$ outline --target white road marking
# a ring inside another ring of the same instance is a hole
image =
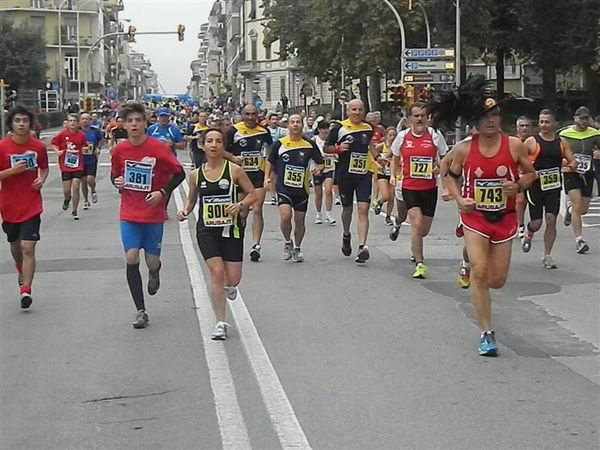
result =
[[[186,222],[179,222],[179,229],[180,238],[191,282],[197,317],[204,346],[211,387],[213,392],[217,416],[223,448],[225,450],[251,449],[247,428],[240,408],[225,348],[223,342],[211,340],[210,333],[214,324],[210,318],[214,317],[210,304],[210,300],[202,273],[202,269],[195,252],[190,228]],[[177,190],[174,196],[178,209],[183,209],[183,201],[181,197],[181,191]]]
[[[238,295],[236,300],[228,303],[242,343],[255,376],[266,408],[272,423],[283,449],[311,449],[310,445],[299,422],[261,340],[241,294],[238,289]],[[189,187],[186,180],[182,185],[185,192],[189,195]],[[198,208],[194,208],[194,216],[198,221]]]

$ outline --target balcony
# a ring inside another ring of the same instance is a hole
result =
[[[259,62],[255,61],[243,61],[239,63],[238,68],[238,72],[242,74],[251,74],[258,73],[260,70],[260,66]]]

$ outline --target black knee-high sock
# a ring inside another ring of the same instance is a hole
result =
[[[126,274],[129,287],[133,300],[138,311],[141,310],[145,310],[144,296],[143,292],[142,279],[139,269],[139,263],[137,264],[127,264]]]

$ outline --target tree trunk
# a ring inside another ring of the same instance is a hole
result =
[[[540,65],[542,69],[543,97],[544,107],[556,111],[557,107],[556,92],[556,69],[550,61],[545,63],[541,63]]]
[[[365,111],[369,111],[370,110],[368,94],[368,89],[366,76],[362,78],[360,78],[359,85],[359,89],[360,99],[363,101],[364,105]]]
[[[600,73],[591,69],[591,66],[583,66],[584,83],[584,87],[588,92],[589,103],[588,106],[593,118],[600,114]]]
[[[504,61],[506,49],[502,47],[498,47],[496,50],[496,61],[495,65],[496,71],[496,81],[497,99],[500,100],[504,99],[505,95],[505,88],[504,65]]]
[[[369,76],[370,85],[369,86],[369,98],[372,111],[381,111],[381,75],[378,71]]]

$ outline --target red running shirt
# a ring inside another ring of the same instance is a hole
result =
[[[166,220],[166,205],[167,197],[163,196],[161,202],[154,206],[148,205],[145,201],[146,196],[151,192],[165,188],[173,175],[184,170],[167,145],[152,137],[148,137],[141,145],[135,146],[127,140],[116,145],[112,150],[111,173],[113,177],[123,176],[125,185],[121,192],[121,200],[119,218],[122,220],[139,223],[160,223]]]
[[[436,188],[437,182],[433,170],[437,164],[438,154],[438,150],[434,142],[433,137],[428,128],[426,128],[422,136],[416,136],[410,130],[405,136],[400,149],[400,153],[402,160],[402,188],[410,190],[430,190]]]
[[[510,212],[515,210],[515,196],[508,197],[502,191],[501,184],[505,181],[518,181],[518,167],[510,151],[508,135],[502,133],[500,146],[495,155],[488,157],[482,155],[478,146],[479,135],[474,135],[472,139],[469,152],[463,166],[464,182],[462,192],[463,198],[470,198],[476,201],[476,210],[483,212],[503,211]]]
[[[10,136],[0,141],[0,171],[10,168],[14,162],[26,157],[30,168],[21,173],[4,179],[0,184],[0,215],[3,221],[10,223],[23,223],[43,212],[41,192],[32,189],[32,184],[39,174],[39,169],[48,169],[47,149],[44,143],[34,138],[30,138],[25,144],[16,144]]]
[[[74,172],[83,171],[83,157],[82,148],[88,145],[87,137],[83,132],[79,130],[72,134],[68,129],[63,129],[51,139],[51,144],[57,146],[61,150],[66,150],[63,154],[59,156],[58,162],[61,172]]]

